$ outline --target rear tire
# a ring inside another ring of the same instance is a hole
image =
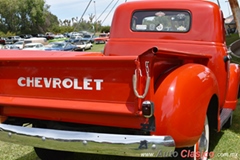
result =
[[[209,140],[210,132],[209,128],[208,119],[206,115],[203,131],[202,134],[199,139],[197,143],[192,147],[186,148],[177,148],[174,150],[178,152],[176,159],[181,160],[208,160],[209,154],[211,157],[211,152],[209,152]]]
[[[208,120],[207,115],[205,119],[204,128],[202,134],[198,141],[194,146],[194,153],[199,153],[200,153],[199,156],[195,156],[197,155],[195,154],[194,159],[195,160],[208,160],[209,154],[209,143],[210,133]]]
[[[43,160],[66,160],[73,155],[73,152],[60,151],[47,149],[39,148],[34,147],[35,152],[40,159]]]

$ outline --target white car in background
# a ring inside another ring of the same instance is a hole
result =
[[[62,34],[57,34],[53,37],[56,38],[64,38],[64,35]]]
[[[41,43],[29,43],[25,44],[25,45],[22,50],[45,50],[45,46]]]
[[[24,41],[18,41],[13,44],[13,45],[19,48],[19,49],[23,49],[24,43]]]
[[[91,49],[93,45],[92,44],[90,41],[80,41],[74,44],[78,47],[74,50],[77,51],[83,51]]]
[[[16,46],[12,44],[8,44],[4,45],[4,48],[2,49],[10,49],[15,50],[19,50],[19,47]]]

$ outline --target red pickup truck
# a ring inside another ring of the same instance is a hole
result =
[[[116,9],[111,27],[111,34],[103,53],[90,52],[88,53],[55,51],[57,52],[27,51],[1,51],[0,65],[0,140],[8,142],[33,146],[38,156],[43,160],[54,159],[62,159],[72,152],[90,153],[139,157],[171,157],[199,159],[206,159],[212,155],[209,149],[209,132],[213,130],[220,131],[222,127],[231,125],[232,114],[236,107],[239,90],[240,69],[238,64],[232,63],[231,58],[239,48],[235,46],[234,50],[228,50],[225,41],[225,33],[223,17],[221,10],[215,3],[205,1],[187,0],[151,0],[127,2],[121,5]]]
[[[99,44],[104,43],[104,44],[108,41],[109,37],[110,34],[108,33],[103,33],[99,34],[99,36],[95,38],[94,37],[94,42],[95,44]]]

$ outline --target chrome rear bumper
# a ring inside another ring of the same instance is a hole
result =
[[[81,132],[75,131],[64,131],[49,129],[34,128],[0,124],[0,140],[2,141],[42,148],[67,151],[87,153],[92,153],[112,155],[128,156],[139,157],[163,157],[170,156],[174,151],[175,147],[174,140],[169,136],[155,136],[133,135],[106,134],[100,133]]]

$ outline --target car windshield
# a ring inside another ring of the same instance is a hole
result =
[[[84,38],[91,38],[91,35],[84,35]]]
[[[131,28],[133,31],[150,32],[188,32],[190,28],[191,20],[190,13],[187,11],[179,11],[159,10],[156,10],[152,11],[137,11],[133,14],[131,24]]]
[[[82,37],[77,36],[73,36],[69,38],[72,40],[77,40],[81,38]]]
[[[36,45],[27,45],[23,48],[36,48]]]
[[[80,41],[74,44],[82,45],[86,43],[84,41]]]
[[[53,45],[52,43],[52,48],[64,48],[65,44],[63,43],[54,43]]]
[[[19,42],[15,42],[15,44],[23,44],[23,41],[17,41]]]
[[[107,34],[100,34],[99,37],[107,37]]]

